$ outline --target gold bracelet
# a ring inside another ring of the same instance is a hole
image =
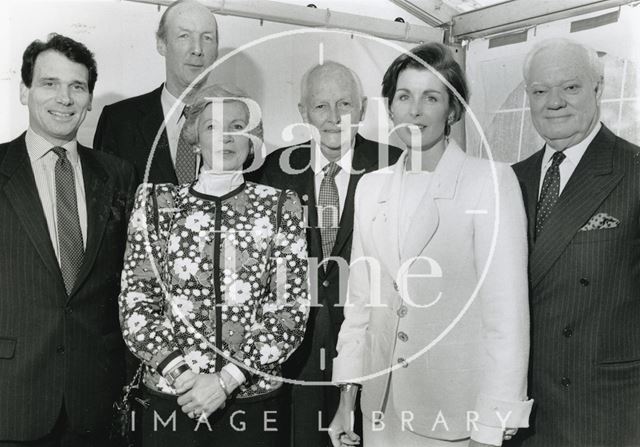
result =
[[[222,377],[220,373],[216,373],[219,383],[224,393],[226,398],[228,398],[230,394],[227,386]]]
[[[357,387],[358,385],[354,383],[341,383],[337,385],[339,386],[338,387],[341,392],[348,392],[353,388]]]

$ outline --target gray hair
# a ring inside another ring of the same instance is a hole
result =
[[[571,47],[575,48],[585,56],[587,62],[591,77],[594,82],[601,82],[604,78],[604,67],[597,53],[594,49],[573,40],[565,38],[552,38],[541,41],[530,50],[525,59],[523,66],[523,77],[526,84],[528,81],[528,76],[534,56],[541,51],[546,49],[553,48]]]
[[[332,69],[342,71],[348,73],[351,77],[354,84],[357,90],[358,99],[360,106],[364,97],[364,93],[361,81],[358,75],[350,68],[340,63],[330,60],[325,62],[322,64],[317,64],[309,68],[303,75],[300,86],[301,88],[301,103],[306,100],[309,89],[309,81],[311,77],[316,71]]]
[[[177,0],[170,4],[161,16],[156,34],[156,38],[166,43],[167,31],[167,21],[171,11],[178,6],[182,4],[193,3],[203,6],[201,3],[196,0]],[[216,25],[216,35],[218,30],[217,21],[215,16],[212,12],[211,15]],[[216,38],[216,42],[218,42],[219,38]]]
[[[224,99],[227,98],[243,98],[252,99],[245,91],[234,85],[226,84],[211,84],[200,87],[193,98],[193,101],[186,114],[186,119],[182,133],[185,140],[189,145],[194,146],[199,143],[199,135],[198,128],[202,112],[212,103],[211,98],[220,98],[227,102],[240,101],[232,99]],[[262,141],[263,139],[263,127],[262,118],[260,118],[259,124],[254,128],[246,132],[257,137]],[[249,110],[247,107],[247,116],[249,116]],[[245,107],[247,105],[241,102]]]

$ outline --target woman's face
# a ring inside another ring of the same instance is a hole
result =
[[[399,73],[396,90],[390,106],[391,117],[395,126],[402,125],[397,131],[399,137],[410,149],[419,150],[427,150],[444,138],[445,127],[450,111],[449,97],[447,88],[431,70],[409,67]]]
[[[207,105],[202,114],[198,126],[199,142],[204,170],[212,170],[217,172],[228,171],[240,171],[250,151],[250,139],[243,135],[232,135],[228,133],[239,132],[245,129],[248,123],[248,110],[243,103],[236,101],[225,101],[222,105],[222,117],[213,118],[212,113],[213,108],[211,104]]]

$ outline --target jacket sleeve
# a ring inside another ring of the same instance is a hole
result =
[[[354,200],[354,216],[353,237],[347,299],[343,310],[345,318],[339,332],[337,344],[337,355],[333,362],[333,381],[345,383],[358,382],[357,378],[361,377],[365,374],[364,367],[364,353],[366,348],[365,335],[369,323],[370,307],[366,306],[370,299],[370,278],[371,274],[369,265],[365,257],[361,221],[362,191],[366,191],[366,175],[358,184]]]
[[[301,202],[294,191],[284,191],[279,206],[279,225],[271,241],[272,245],[267,283],[267,293],[263,296],[250,331],[245,332],[243,341],[238,351],[234,354],[235,358],[254,370],[263,370],[265,366],[276,363],[281,364],[294,352],[301,342],[305,332],[309,309],[307,268],[308,268],[306,239]]]
[[[182,355],[175,340],[172,320],[164,313],[167,308],[165,287],[160,277],[167,238],[162,236],[160,228],[171,216],[167,213],[158,211],[157,203],[161,201],[170,202],[171,191],[165,190],[155,195],[151,184],[141,184],[138,189],[129,225],[119,300],[119,311],[121,328],[125,342],[132,353],[145,363],[162,373],[163,366],[169,361]]]
[[[118,146],[116,140],[111,118],[111,110],[109,106],[105,106],[103,109],[98,121],[95,132],[93,142],[93,148],[102,151],[115,155],[117,155],[117,150]]]
[[[480,393],[475,404],[478,415],[477,430],[472,430],[471,437],[476,441],[494,445],[501,445],[505,428],[528,427],[528,421],[533,401],[527,399],[527,379],[529,348],[529,315],[527,265],[528,261],[527,224],[520,188],[513,171],[507,165],[495,164],[497,176],[491,176],[484,186],[478,209],[486,209],[487,213],[474,215],[474,251],[476,267],[481,285],[479,293],[483,333],[483,342],[487,367],[481,380]]]

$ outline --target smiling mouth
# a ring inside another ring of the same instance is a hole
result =
[[[69,118],[76,114],[73,112],[60,112],[51,110],[47,112],[55,117],[60,118]]]

